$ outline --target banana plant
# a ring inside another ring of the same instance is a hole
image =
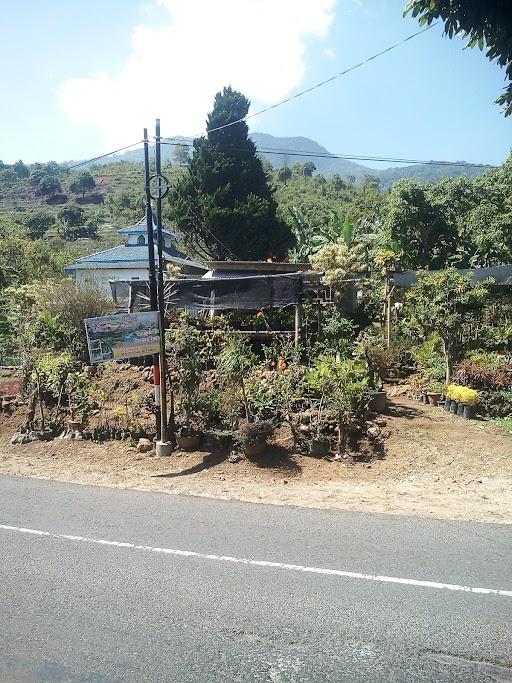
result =
[[[298,263],[307,261],[314,250],[313,245],[316,230],[313,227],[308,219],[297,207],[293,206],[290,210],[291,226],[295,239],[295,245],[290,254],[290,261]]]
[[[330,225],[319,227],[312,239],[313,252],[316,252],[323,247],[329,244],[343,244],[348,248],[352,248],[354,241],[354,225],[347,216],[344,216],[339,213],[332,211],[333,218]]]

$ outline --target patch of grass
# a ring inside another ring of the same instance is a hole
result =
[[[493,420],[493,421],[501,427],[507,432],[512,435],[512,417],[509,417],[505,418],[497,418]]]

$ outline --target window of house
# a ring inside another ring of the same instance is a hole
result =
[[[137,244],[140,246],[142,246],[146,244],[144,235],[139,235],[137,239]]]

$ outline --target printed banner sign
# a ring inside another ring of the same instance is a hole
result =
[[[97,363],[112,360],[118,360],[155,354],[159,352],[159,335],[158,312],[151,312],[121,314],[92,318],[84,320],[87,335],[90,358],[92,363]]]

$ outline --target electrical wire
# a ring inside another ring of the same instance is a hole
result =
[[[141,140],[104,154],[78,163],[70,166],[65,167],[69,170],[83,166],[91,163],[98,160],[105,158],[109,156],[134,147],[138,145],[143,144],[143,140]]]
[[[247,115],[237,120],[209,130],[208,133],[219,131],[265,113],[296,99],[317,89],[357,69],[363,66],[381,56],[395,49],[403,44],[424,33],[440,23],[440,20],[413,34],[360,62],[322,81],[317,83],[306,89],[265,108]]]
[[[355,155],[328,153],[312,153],[306,150],[287,150],[272,148],[257,147],[255,152],[259,153],[286,156],[296,156],[312,158],[320,158],[345,160],[370,161],[392,163],[415,164],[441,166],[455,166],[475,168],[486,168],[490,169],[499,167],[493,165],[461,162],[441,161],[410,159],[386,157]],[[250,154],[250,150],[231,147],[230,150],[232,151]],[[185,145],[184,143],[162,142],[162,144],[170,146]],[[187,143],[188,148],[193,146]]]

